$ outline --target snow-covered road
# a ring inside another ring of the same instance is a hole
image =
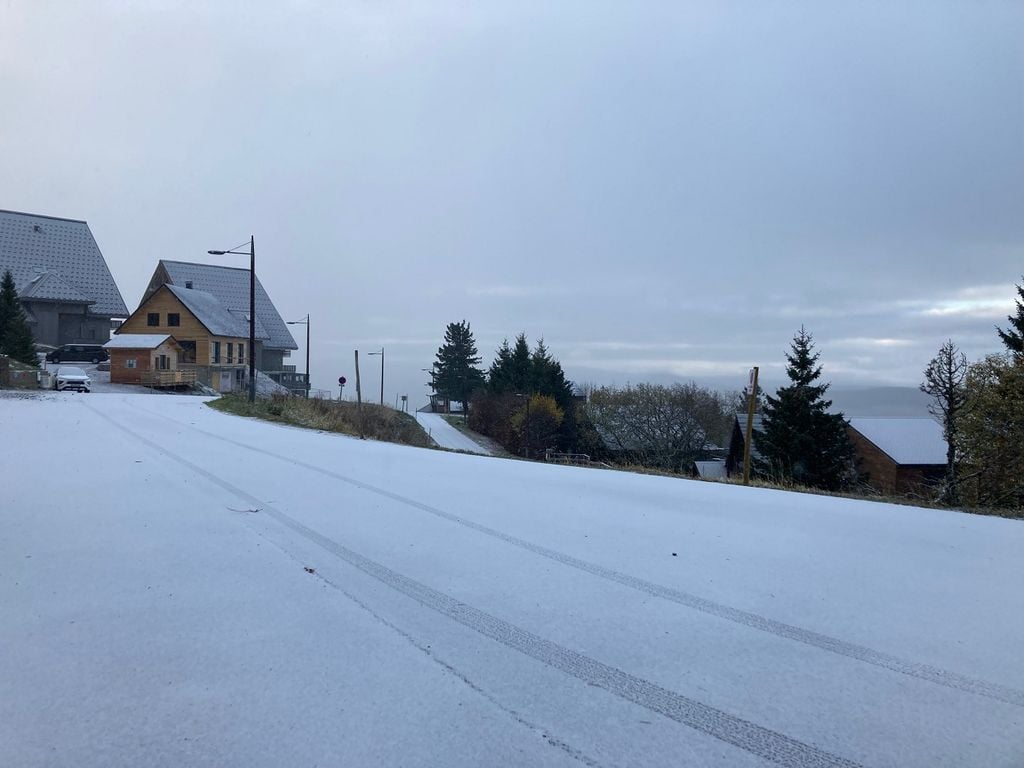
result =
[[[417,420],[439,447],[486,455],[491,455],[490,451],[473,440],[448,423],[440,413],[422,412],[417,411],[415,415]]]
[[[1024,524],[1015,521],[606,471],[498,460],[363,441],[238,418],[210,410],[196,397],[52,394],[40,399],[0,399],[0,764],[16,766],[582,765],[705,766],[1024,766]]]

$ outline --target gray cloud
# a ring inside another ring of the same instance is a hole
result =
[[[743,384],[750,363],[775,371],[795,329],[805,322],[819,340],[826,374],[843,381],[914,384],[939,343],[951,336],[973,357],[998,348],[993,326],[1005,318],[1024,263],[1024,6],[1018,3],[646,3],[333,4],[48,2],[7,3],[0,26],[0,97],[7,108],[0,130],[0,207],[88,219],[129,304],[136,303],[158,258],[197,259],[255,233],[260,277],[286,316],[312,315],[314,384],[325,388],[351,368],[351,347],[395,346],[388,389],[418,393],[447,321],[470,319],[486,361],[504,336],[544,337],[574,379],[608,381],[722,376]]]

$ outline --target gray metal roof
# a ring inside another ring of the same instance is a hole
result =
[[[128,310],[86,222],[6,210],[0,210],[0,274],[10,269],[20,296],[37,300],[91,302],[89,313],[102,316],[127,317]],[[26,297],[26,292],[35,294]]]
[[[181,302],[213,335],[220,336],[248,338],[249,330],[247,317],[228,311],[213,294],[201,290],[184,288],[177,285],[165,284],[166,288],[176,296]],[[265,340],[267,336],[257,317],[256,330],[256,338]]]
[[[188,281],[192,283],[192,289],[211,293],[224,308],[239,316],[248,317],[250,280],[249,270],[225,266],[161,260],[160,264],[164,267],[171,284],[184,287]],[[257,337],[266,339],[263,348],[293,350],[298,347],[288,328],[261,284],[257,275],[255,290]],[[248,336],[247,328],[242,336]]]
[[[19,298],[25,300],[27,299],[94,304],[96,302],[55,272],[45,272],[38,275],[27,283],[17,289]]]

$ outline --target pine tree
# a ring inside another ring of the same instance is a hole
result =
[[[445,334],[445,343],[438,349],[433,375],[435,392],[447,399],[461,401],[466,408],[473,391],[483,386],[485,379],[484,373],[479,367],[481,360],[479,356],[469,323],[465,321],[457,323],[448,323]]]
[[[489,391],[494,394],[503,394],[513,391],[511,383],[512,350],[506,337],[496,351],[494,360],[489,369],[487,378]]]
[[[1016,302],[1016,316],[1008,316],[1009,326],[1005,331],[997,326],[997,331],[1002,342],[1011,353],[1019,357],[1024,356],[1024,284],[1015,286],[1019,298]]]
[[[30,327],[19,302],[12,274],[8,269],[0,282],[0,352],[28,365],[36,366],[38,362]]]
[[[958,350],[952,340],[946,341],[924,371],[925,380],[920,386],[920,390],[933,398],[933,402],[929,406],[929,412],[942,420],[944,437],[947,442],[947,466],[943,499],[948,503],[956,503],[956,448],[959,425],[959,418],[967,400],[966,381],[968,370],[968,364],[966,356]]]
[[[531,388],[532,377],[531,353],[525,333],[519,333],[512,351],[512,355],[509,380],[512,387],[511,392],[516,393],[528,394]]]
[[[0,283],[0,345],[6,333],[7,328],[14,313],[14,309],[18,305],[16,289],[12,274],[9,270],[6,270]],[[0,349],[2,352],[2,345]]]
[[[853,458],[853,448],[846,430],[847,423],[843,415],[827,413],[832,402],[823,398],[830,384],[815,384],[821,374],[821,366],[817,365],[820,354],[815,352],[811,335],[802,327],[792,341],[792,353],[787,355],[787,374],[792,384],[778,389],[775,397],[768,396],[763,411],[763,429],[758,433],[756,444],[763,458],[754,465],[759,473],[777,480],[795,482],[805,486],[834,490],[843,485],[849,473]]]

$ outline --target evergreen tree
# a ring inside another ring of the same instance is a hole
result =
[[[0,282],[0,352],[23,363],[34,366],[38,363],[31,330],[19,302],[12,274],[8,269]]]
[[[488,371],[488,388],[491,393],[502,394],[513,391],[511,382],[512,350],[506,337],[496,351],[495,358]]]
[[[11,272],[6,270],[0,282],[0,345],[1,345],[15,308],[18,304],[15,284]],[[2,346],[0,346],[0,351],[2,351]]]
[[[459,400],[466,408],[473,392],[484,384],[485,380],[484,372],[479,368],[480,360],[469,323],[465,321],[457,323],[449,323],[446,329],[444,344],[438,349],[433,375],[434,388],[437,393],[448,400]]]
[[[846,430],[847,423],[843,415],[827,413],[832,401],[823,399],[829,384],[815,384],[821,374],[821,366],[816,365],[820,355],[814,351],[812,336],[802,327],[792,341],[792,353],[787,354],[787,375],[792,384],[778,389],[775,397],[768,396],[763,411],[763,429],[757,434],[756,445],[764,458],[754,466],[759,473],[778,480],[795,482],[806,486],[834,490],[843,485],[852,466],[853,447]]]
[[[509,381],[512,388],[510,392],[528,394],[531,388],[532,377],[531,353],[524,331],[517,336],[512,353]]]
[[[997,326],[997,331],[1002,342],[1011,353],[1019,357],[1024,356],[1024,285],[1017,285],[1016,288],[1019,298],[1016,302],[1016,316],[1008,316],[1009,326],[1005,331]]]

